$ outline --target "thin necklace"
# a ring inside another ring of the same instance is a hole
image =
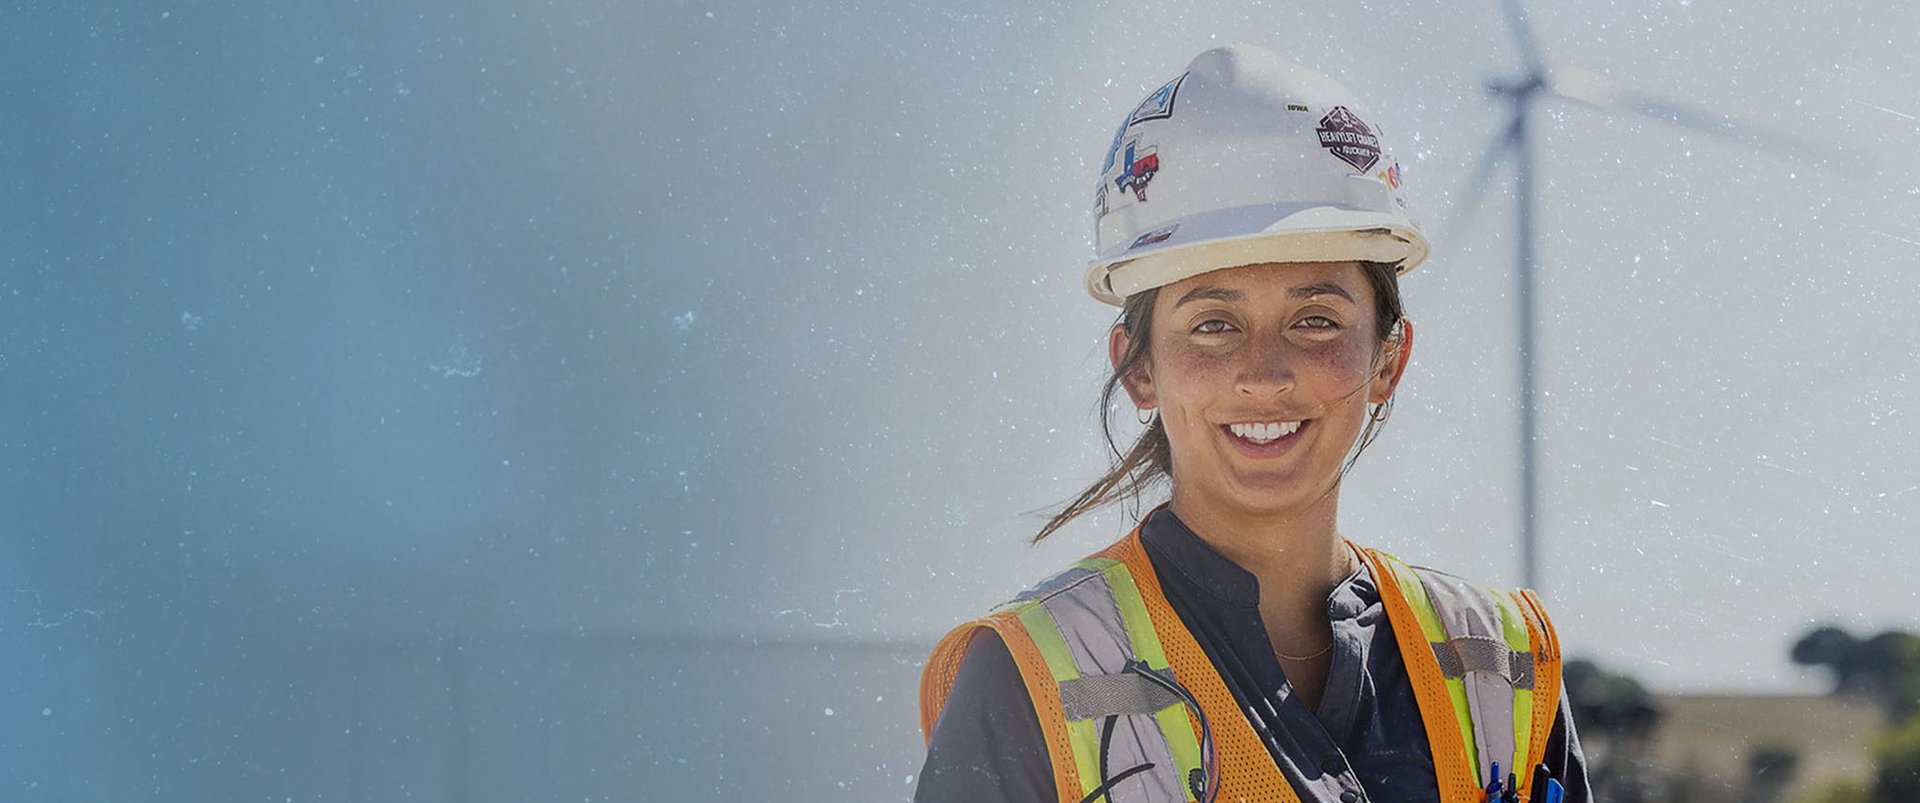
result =
[[[1334,640],[1330,637],[1329,642],[1319,650],[1304,656],[1293,656],[1275,650],[1276,656],[1283,659],[1295,661],[1305,661],[1312,660],[1326,654],[1333,647]],[[1354,566],[1346,572],[1350,574],[1359,568],[1353,565],[1351,549],[1347,553],[1349,566]],[[1336,534],[1341,546],[1345,546],[1346,542],[1344,537]]]
[[[1333,641],[1330,637],[1328,644],[1319,650],[1311,654],[1304,656],[1294,656],[1275,651],[1276,656],[1283,659],[1298,661],[1304,661],[1311,660],[1327,653],[1333,645]]]

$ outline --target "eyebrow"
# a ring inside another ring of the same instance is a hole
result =
[[[1344,288],[1336,284],[1322,283],[1295,288],[1288,293],[1290,298],[1301,299],[1310,298],[1317,295],[1327,294],[1336,295],[1349,301],[1356,303],[1352,295]]]
[[[1192,301],[1207,299],[1213,299],[1231,302],[1237,302],[1244,299],[1245,295],[1242,291],[1215,286],[1203,286],[1194,289],[1182,296],[1176,304],[1175,308]]]
[[[1176,302],[1175,308],[1192,301],[1210,299],[1232,302],[1244,301],[1245,294],[1238,290],[1215,286],[1203,286],[1189,291]],[[1344,288],[1336,284],[1322,283],[1293,288],[1288,294],[1290,298],[1303,299],[1325,294],[1335,295],[1355,303],[1353,296]]]

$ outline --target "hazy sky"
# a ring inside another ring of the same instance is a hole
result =
[[[1338,77],[1374,107],[1435,251],[1403,284],[1418,343],[1393,419],[1345,487],[1341,526],[1350,537],[1493,583],[1518,583],[1512,219],[1507,171],[1457,237],[1442,224],[1504,113],[1480,87],[1518,67],[1495,3],[787,4],[556,2],[297,3],[265,6],[185,3],[16,3],[0,31],[0,317],[0,592],[9,595],[0,635],[14,692],[51,721],[78,705],[98,728],[163,735],[179,707],[129,726],[122,702],[187,707],[269,698],[317,638],[395,644],[439,637],[752,641],[764,645],[873,643],[917,655],[945,630],[1125,532],[1117,509],[1028,548],[1039,510],[1069,498],[1106,466],[1093,416],[1112,311],[1084,294],[1089,191],[1117,119],[1210,45],[1247,40]],[[1539,109],[1544,592],[1569,649],[1668,689],[1822,689],[1784,658],[1794,637],[1823,621],[1861,630],[1920,627],[1912,524],[1920,509],[1920,350],[1913,341],[1920,237],[1920,12],[1903,2],[1531,4],[1545,55],[1651,94],[1866,153],[1868,170],[1851,176],[1662,124],[1563,104]],[[910,697],[878,701],[912,722]]]

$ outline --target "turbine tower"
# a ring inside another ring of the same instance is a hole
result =
[[[1538,525],[1537,460],[1538,423],[1535,282],[1537,264],[1534,183],[1536,145],[1529,115],[1534,104],[1543,98],[1567,100],[1605,112],[1650,118],[1853,176],[1865,172],[1865,156],[1837,145],[1818,144],[1790,133],[1735,120],[1728,116],[1631,92],[1603,76],[1568,65],[1548,65],[1541,56],[1521,0],[1501,0],[1507,29],[1524,64],[1518,77],[1487,82],[1488,95],[1504,100],[1512,110],[1509,121],[1480,155],[1459,205],[1455,207],[1447,232],[1449,241],[1477,206],[1499,163],[1511,152],[1515,161],[1516,243],[1520,409],[1520,459],[1523,580],[1525,587],[1540,589]]]

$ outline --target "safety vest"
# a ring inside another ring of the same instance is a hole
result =
[[[1237,801],[1300,802],[1210,661],[1165,599],[1136,528],[1125,538],[947,634],[933,650],[920,680],[922,733],[931,736],[973,632],[989,627],[1002,639],[1014,659],[1039,719],[1061,802],[1166,803]],[[1502,775],[1515,771],[1528,801],[1531,769],[1541,762],[1558,707],[1561,661],[1559,642],[1539,600],[1531,591],[1504,592],[1479,586],[1452,575],[1411,566],[1388,553],[1347,543],[1371,570],[1409,674],[1432,750],[1440,799],[1444,803],[1481,803],[1496,761]]]

